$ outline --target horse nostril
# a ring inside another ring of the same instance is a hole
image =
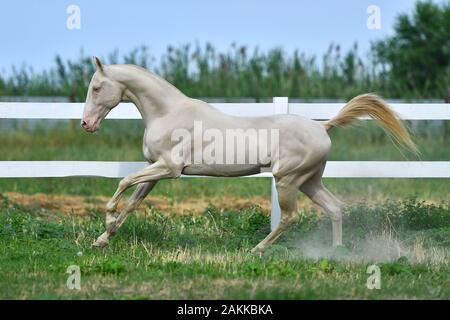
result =
[[[87,125],[86,121],[83,120],[81,124],[82,128],[83,127]]]

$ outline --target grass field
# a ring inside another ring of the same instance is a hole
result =
[[[344,219],[344,246],[333,250],[330,246],[330,222],[321,216],[300,211],[301,222],[294,227],[263,255],[249,253],[250,249],[269,232],[269,217],[256,206],[243,210],[221,210],[211,207],[198,214],[175,215],[149,208],[144,213],[131,217],[106,249],[94,249],[89,246],[103,228],[103,213],[94,210],[81,217],[70,216],[53,211],[31,209],[13,202],[3,197],[0,203],[2,214],[0,218],[0,298],[40,299],[105,298],[134,299],[206,299],[222,298],[227,299],[298,299],[357,298],[380,299],[403,298],[450,299],[449,257],[450,233],[450,204],[428,205],[412,200],[402,203],[390,202],[377,206],[356,205],[347,210]],[[374,263],[381,268],[381,290],[369,290],[366,286],[368,265]],[[71,265],[79,265],[81,272],[81,290],[68,290],[66,268]]]
[[[263,179],[189,179],[160,182],[139,211],[131,217],[106,249],[92,249],[91,244],[104,228],[104,203],[117,187],[118,179],[65,178],[61,179],[0,179],[0,186],[0,294],[0,298],[76,299],[84,298],[155,299],[161,298],[290,299],[365,298],[369,299],[396,298],[450,299],[449,261],[450,231],[449,179],[325,179],[326,186],[350,205],[344,216],[344,247],[331,249],[331,224],[303,196],[299,195],[300,221],[261,257],[248,251],[269,233],[270,181]],[[79,130],[76,123],[57,124],[47,127],[40,123],[32,129],[14,125],[0,135],[0,160],[142,160],[141,141],[143,128],[139,125],[107,120],[99,134],[89,135]],[[379,129],[370,124],[364,127],[337,130],[332,133],[333,149],[330,160],[404,160]],[[424,160],[450,160],[450,148],[439,130],[426,130],[415,137]],[[382,290],[366,289],[367,266],[374,263],[381,267]],[[67,267],[71,265],[79,265],[82,275],[80,291],[66,289]]]

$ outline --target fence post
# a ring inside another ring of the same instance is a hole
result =
[[[278,225],[280,221],[281,213],[281,211],[278,200],[278,192],[277,194],[275,179],[271,177],[271,230],[274,230]]]
[[[277,193],[275,180],[276,179],[272,178],[271,185],[271,230],[274,230],[278,225],[280,221],[281,215],[281,211],[278,200],[278,193]],[[274,105],[273,112],[275,114],[289,114],[289,105],[287,97],[273,97],[273,107]]]

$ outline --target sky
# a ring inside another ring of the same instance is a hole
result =
[[[368,53],[371,41],[393,34],[393,21],[399,13],[409,12],[413,9],[415,0],[280,0],[275,1],[257,0],[170,0],[148,1],[130,0],[123,1],[89,0],[44,0],[40,1],[2,0],[0,4],[0,72],[8,72],[12,65],[20,66],[25,63],[35,70],[41,70],[52,66],[56,53],[67,59],[75,59],[80,56],[80,48],[87,55],[105,56],[118,48],[120,56],[141,45],[146,45],[151,55],[158,57],[165,52],[168,45],[178,45],[197,42],[201,44],[211,42],[218,50],[227,50],[232,42],[262,49],[282,47],[287,53],[297,49],[308,54],[323,54],[331,43],[340,44],[344,50],[350,49],[354,42],[358,42],[360,54]],[[380,7],[381,29],[369,29],[366,23],[369,16],[367,9],[371,4]],[[66,24],[70,15],[66,12],[69,5],[77,5],[80,10],[80,29],[69,29]]]

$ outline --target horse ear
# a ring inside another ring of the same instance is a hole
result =
[[[103,65],[98,57],[94,56],[93,59],[93,61],[97,71],[103,72],[104,71],[103,66]]]

